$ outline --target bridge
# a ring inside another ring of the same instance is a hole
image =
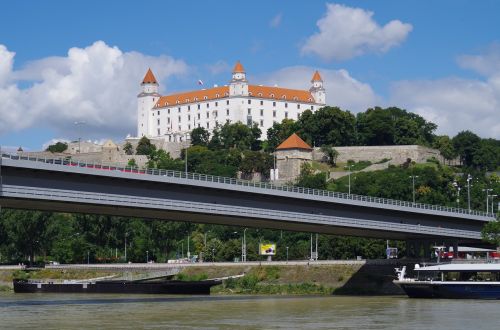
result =
[[[481,238],[480,231],[486,222],[494,220],[493,214],[478,211],[365,196],[289,186],[279,186],[268,183],[255,183],[231,178],[167,170],[130,168],[79,162],[62,159],[30,158],[4,153],[0,158],[0,206],[12,208],[123,216],[263,228],[413,241],[464,243],[479,243]]]

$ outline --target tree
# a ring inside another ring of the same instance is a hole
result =
[[[146,137],[145,136],[140,139],[136,148],[136,154],[139,155],[144,155],[148,156],[149,155],[154,151],[156,150],[156,146],[152,144],[150,140]]]
[[[163,148],[158,150],[154,150],[148,155],[148,159],[147,166],[149,168],[163,169],[180,171],[184,170],[184,162],[179,159],[173,159]]]
[[[135,159],[133,158],[129,160],[127,166],[132,167],[137,167],[137,164]]]
[[[473,166],[473,159],[474,155],[480,147],[480,143],[481,139],[475,134],[468,130],[466,131],[462,131],[457,134],[452,140],[453,145],[457,153],[460,157],[462,164],[466,166]]]
[[[48,146],[46,150],[47,151],[54,153],[61,153],[67,150],[68,146],[68,144],[64,142],[58,142],[54,144]]]
[[[296,182],[296,186],[315,189],[319,189],[326,190],[327,186],[327,178],[325,173],[317,173],[315,174],[310,164],[305,163],[302,165],[301,172]]]
[[[327,162],[332,166],[336,166],[336,163],[339,152],[332,147],[332,145],[330,145],[326,144],[328,145],[323,145],[321,148],[321,150],[325,155],[327,158]]]
[[[497,169],[500,165],[500,150],[499,141],[491,139],[484,139],[479,143],[479,147],[473,151],[472,157],[472,165],[477,168],[483,170],[493,171]]]
[[[448,135],[443,135],[441,136],[437,136],[434,141],[432,147],[438,149],[443,157],[444,159],[449,161],[455,158],[456,157],[456,153],[451,140]]]
[[[269,176],[270,170],[273,166],[273,157],[269,154],[263,152],[257,151],[244,151],[242,159],[239,168],[240,171],[245,174],[257,173],[261,173],[262,176],[267,177]]]
[[[482,239],[487,242],[493,244],[498,248],[500,247],[500,221],[498,218],[497,220],[488,222],[483,228],[482,231]]]
[[[202,127],[194,128],[191,132],[191,143],[194,147],[196,145],[207,146],[209,142],[210,133],[209,135],[209,131]]]
[[[344,111],[337,107],[330,107],[326,106],[313,113],[309,110],[304,111],[298,120],[299,134],[302,137],[311,145],[318,145],[329,144],[339,146],[349,146],[354,144],[356,140],[356,134],[355,130],[356,120],[355,116],[348,111]]]
[[[256,123],[255,123],[250,127],[241,123],[242,122],[232,123],[226,122],[224,125],[215,127],[209,145],[210,149],[228,149],[235,148],[241,150],[260,150],[261,144],[260,138],[261,132]]]
[[[131,143],[127,141],[124,146],[123,149],[125,153],[125,154],[129,155],[133,155],[133,147]]]

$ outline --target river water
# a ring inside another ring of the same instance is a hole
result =
[[[39,329],[121,329],[125,328],[168,329],[342,329],[475,329],[500,329],[500,301],[460,300],[439,300],[409,299],[405,297],[351,297],[333,296],[329,297],[263,296],[213,296],[207,297],[123,295],[32,294],[31,294],[0,293],[0,329],[24,328]]]

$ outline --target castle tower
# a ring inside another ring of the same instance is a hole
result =
[[[276,162],[280,180],[286,180],[284,181],[295,180],[300,174],[303,163],[312,162],[312,153],[313,149],[296,134],[294,133],[278,146],[275,151],[276,157]]]
[[[229,96],[248,96],[248,83],[246,79],[246,74],[242,64],[238,61],[233,69],[232,75],[232,79],[229,86]]]
[[[315,100],[315,102],[324,105],[326,104],[326,97],[325,90],[323,86],[323,81],[318,71],[315,71],[311,81],[312,85],[310,89],[309,89]]]
[[[141,92],[138,96],[138,117],[137,124],[138,122],[137,133],[137,137],[147,136],[151,136],[150,127],[150,114],[151,110],[160,97],[158,90],[159,85],[154,75],[149,68],[141,84]]]

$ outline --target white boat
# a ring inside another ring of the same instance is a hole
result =
[[[395,268],[398,278],[394,283],[401,287],[410,298],[437,298],[460,299],[500,299],[500,263],[455,263],[453,264],[441,264],[430,266],[422,267],[418,264],[415,265],[415,277],[406,277],[407,273],[406,266]]]

